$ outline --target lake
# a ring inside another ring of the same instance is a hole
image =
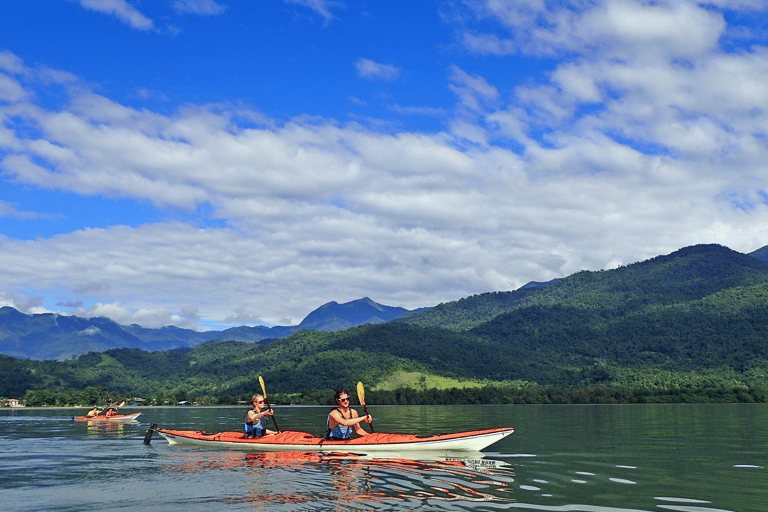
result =
[[[99,426],[73,422],[72,415],[85,413],[87,409],[3,409],[0,413],[0,492],[3,510],[19,511],[146,510],[192,512],[222,510],[288,511],[293,510],[509,510],[614,512],[647,511],[709,512],[766,512],[768,506],[768,404],[607,405],[415,406],[369,407],[377,431],[428,434],[512,425],[517,431],[485,452],[484,457],[425,460],[352,458],[327,455],[251,453],[170,445],[156,434],[148,446],[142,442],[150,422],[168,428],[216,431],[242,429],[245,407],[122,408],[124,412],[143,411],[137,423]],[[329,407],[275,407],[279,428],[322,434]]]

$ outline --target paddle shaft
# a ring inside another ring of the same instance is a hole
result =
[[[367,417],[369,414],[367,408],[367,407],[364,403],[363,405],[364,411]],[[375,433],[375,431],[372,423],[369,424],[372,433]]]
[[[265,385],[263,378],[259,375],[260,386],[261,384],[264,400],[266,405],[268,409],[268,411],[273,412],[272,417],[273,422],[276,430],[279,434],[281,432],[278,425],[270,404],[266,394]]]
[[[275,417],[274,412],[271,416],[276,430],[279,434],[281,432],[279,428]],[[271,406],[268,400],[265,395],[264,400],[265,398],[265,403],[267,406],[268,410],[273,412]]]

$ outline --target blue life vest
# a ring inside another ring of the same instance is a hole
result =
[[[330,429],[330,421],[331,417],[330,412],[327,419],[327,424],[328,430],[326,436],[327,439],[344,440],[350,439],[353,431],[353,427],[340,424],[336,425],[333,429]],[[339,411],[342,416],[343,418],[343,414]]]
[[[244,425],[245,429],[245,434],[254,436],[259,437],[263,436],[266,432],[266,428],[262,422],[263,417],[258,419],[256,422],[248,422],[248,416],[246,416],[246,420]]]

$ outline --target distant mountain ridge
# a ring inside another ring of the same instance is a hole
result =
[[[136,348],[147,351],[160,351],[175,348],[192,348],[206,341],[217,340],[256,343],[287,337],[301,330],[336,331],[367,324],[396,323],[461,332],[474,332],[486,338],[496,338],[492,331],[510,333],[523,327],[538,332],[557,322],[567,324],[572,318],[561,313],[575,307],[575,313],[582,314],[586,311],[599,311],[611,317],[649,315],[649,308],[698,307],[698,301],[715,296],[724,305],[728,304],[728,294],[749,294],[752,308],[763,308],[759,296],[762,287],[768,287],[768,246],[748,254],[742,254],[722,246],[712,244],[687,247],[668,254],[607,271],[583,271],[544,283],[532,282],[514,291],[485,293],[428,308],[409,310],[377,304],[368,297],[343,304],[330,302],[316,309],[297,326],[254,327],[242,326],[220,331],[201,332],[169,326],[158,329],[148,329],[137,325],[123,326],[106,318],[84,318],[51,314],[27,315],[9,307],[0,308],[0,354],[40,360],[67,359],[90,351],[97,352],[118,348]],[[535,327],[525,315],[539,316],[542,329]],[[531,339],[514,335],[508,334],[506,339]],[[539,313],[553,307],[550,317]],[[603,319],[596,323],[608,325]]]
[[[363,311],[377,324],[333,332],[305,329],[267,343],[213,341],[158,353],[121,347],[56,363],[0,357],[0,393],[21,395],[27,390],[55,387],[60,390],[102,386],[138,397],[177,388],[198,396],[251,396],[262,375],[277,393],[309,393],[309,402],[314,404],[320,390],[335,389],[360,381],[372,386],[390,384],[403,373],[499,383],[503,385],[607,386],[638,391],[640,400],[647,390],[700,390],[703,398],[726,393],[732,401],[747,388],[757,393],[743,399],[768,402],[768,261],[712,244],[687,247],[671,253],[605,271],[581,271],[544,285],[526,286],[514,291],[480,294],[382,322],[384,310],[362,298],[356,305],[329,304],[320,309],[331,324],[354,320]],[[98,324],[71,318],[70,336],[95,338],[115,335],[107,319]],[[11,309],[0,310],[0,340],[4,326],[21,327],[30,318]],[[66,321],[34,318],[37,331],[62,329]],[[539,395],[530,403],[549,403],[547,397]],[[503,397],[483,394],[495,404]],[[395,403],[411,403],[404,394]],[[452,393],[448,404],[462,400]],[[168,336],[180,334],[176,328],[168,330]]]
[[[98,352],[116,348],[137,348],[147,351],[169,350],[175,348],[191,348],[203,342],[213,340],[238,341],[260,343],[266,340],[286,337],[302,329],[325,331],[334,331],[367,324],[375,324],[389,321],[413,312],[407,309],[382,305],[366,297],[346,303],[329,302],[312,312],[297,326],[241,326],[219,331],[208,331],[202,332],[170,326],[155,329],[145,328],[135,324],[125,326],[104,317],[86,318],[48,313],[28,315],[8,306],[0,308],[0,353],[23,359],[48,360],[52,359],[63,360],[91,351]]]

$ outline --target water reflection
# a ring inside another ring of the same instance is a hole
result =
[[[424,505],[451,502],[460,506],[480,502],[501,504],[513,502],[514,471],[506,462],[481,457],[446,457],[439,459],[421,460],[340,453],[296,452],[227,453],[198,453],[175,455],[166,471],[182,474],[217,471],[236,472],[247,471],[249,478],[247,495],[240,497],[228,496],[226,500],[236,500],[253,503],[266,501],[291,505],[310,502],[316,505],[323,503],[347,509],[344,505],[375,508],[388,507],[394,504],[408,509]]]
[[[131,428],[131,425],[135,426],[140,424],[136,421],[115,421],[115,422],[100,420],[102,421],[89,421],[88,420],[78,422],[78,425],[85,426],[88,435],[111,436],[124,436],[128,431],[132,434],[135,430],[135,428]]]

